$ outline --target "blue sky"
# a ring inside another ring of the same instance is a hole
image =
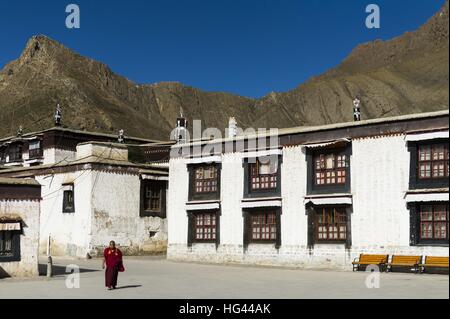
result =
[[[44,34],[60,42],[81,54],[108,64],[113,71],[139,83],[153,83],[163,81],[176,81],[208,91],[223,91],[251,97],[260,97],[272,91],[287,91],[297,86],[312,76],[318,75],[341,62],[356,45],[376,39],[389,39],[408,31],[414,31],[443,6],[444,0],[223,0],[103,0],[39,1],[0,1],[0,67],[18,57],[29,37],[38,34]],[[71,3],[78,4],[81,10],[81,28],[69,30],[65,26],[65,7]],[[381,29],[369,29],[365,28],[366,6],[372,3],[379,4],[381,11]]]

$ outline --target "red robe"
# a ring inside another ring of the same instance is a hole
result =
[[[115,249],[106,248],[104,251],[104,256],[106,264],[105,279],[105,286],[109,288],[114,288],[117,286],[118,272],[123,269],[122,253],[119,249],[115,248]]]

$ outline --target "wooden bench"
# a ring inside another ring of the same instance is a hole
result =
[[[417,265],[422,273],[428,268],[440,268],[445,269],[445,267],[448,271],[449,265],[449,257],[440,257],[426,256],[425,261],[425,263]]]
[[[379,255],[361,254],[359,258],[355,258],[354,262],[352,262],[353,267],[353,271],[357,270],[361,270],[361,266],[365,266],[374,265],[378,266],[383,269],[388,262],[388,259],[389,255]]]
[[[391,262],[387,264],[389,272],[391,269],[392,271],[392,267],[408,267],[416,272],[420,271],[419,270],[419,265],[421,262],[421,256],[411,256],[397,255],[393,255],[392,258]]]

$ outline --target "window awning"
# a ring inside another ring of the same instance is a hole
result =
[[[253,158],[266,157],[276,155],[282,155],[282,150],[280,149],[273,149],[269,150],[258,150],[241,153],[243,154],[243,158]]]
[[[449,138],[449,131],[440,131],[436,132],[433,132],[417,134],[408,134],[405,136],[405,140],[408,141],[421,141],[437,139],[442,139]]]
[[[186,210],[189,211],[209,210],[215,210],[220,209],[220,202],[216,201],[194,201],[186,203]]]
[[[304,200],[304,204],[311,203],[319,206],[322,205],[352,205],[352,195],[346,194],[339,195],[341,194],[337,195],[330,195],[310,196],[306,196]]]
[[[169,177],[168,176],[152,175],[145,174],[141,174],[141,179],[144,180],[153,180],[164,181],[168,181],[169,179]]]
[[[255,208],[274,207],[281,207],[282,205],[282,200],[280,199],[273,199],[269,198],[265,199],[263,198],[259,198],[261,199],[246,199],[242,200],[241,204],[241,208],[245,209],[246,208]]]
[[[407,203],[422,202],[448,202],[449,200],[449,195],[448,191],[446,192],[414,192],[406,193],[405,198]]]
[[[344,146],[352,141],[349,139],[343,138],[345,139],[342,139],[331,141],[321,143],[309,144],[303,144],[302,146],[307,148],[311,148],[313,149],[318,148],[335,147]]]
[[[221,156],[217,155],[218,156],[205,156],[187,159],[185,161],[186,164],[193,164],[212,163],[220,163],[222,160]]]
[[[21,224],[20,222],[8,223],[4,223],[0,222],[0,231],[20,231],[21,229]]]

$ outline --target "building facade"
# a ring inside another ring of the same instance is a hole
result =
[[[41,185],[33,179],[24,179],[0,178],[0,278],[7,277],[29,277],[38,275],[38,256],[40,217]]]
[[[173,146],[170,164],[168,214],[168,259],[221,263],[237,263],[350,269],[352,261],[362,253],[448,256],[449,230],[448,176],[449,172],[448,133],[449,122],[448,111],[438,112],[317,127],[283,129],[276,135],[245,136]]]
[[[99,255],[110,240],[115,240],[125,254],[133,255],[146,254],[161,254],[166,252],[167,238],[166,199],[168,176],[168,156],[170,143],[121,136],[118,144],[118,137],[111,135],[72,130],[60,127],[56,127],[45,131],[8,138],[0,141],[3,152],[3,164],[0,168],[0,177],[33,178],[42,186],[42,199],[40,203],[40,254],[46,254],[50,242],[50,254],[54,256],[64,256],[89,257]]]

